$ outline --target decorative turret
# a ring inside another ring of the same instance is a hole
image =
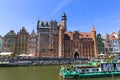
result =
[[[67,17],[65,13],[63,13],[61,22],[65,29],[66,32],[67,29]]]
[[[92,25],[91,34],[91,36],[94,42],[94,52],[95,50],[94,54],[97,59],[98,55],[97,47],[96,36],[96,31],[94,25]]]
[[[95,41],[96,39],[96,31],[94,25],[92,25],[91,34],[94,39]]]
[[[67,17],[65,13],[63,13],[62,17],[62,21],[64,20],[68,20],[65,18]]]
[[[31,36],[36,36],[34,29],[33,30],[31,34]]]
[[[37,27],[38,29],[39,27],[40,20],[38,18]]]
[[[92,30],[90,31],[96,31],[94,25],[92,25]]]

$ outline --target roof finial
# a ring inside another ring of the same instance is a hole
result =
[[[33,31],[34,33],[34,28]]]
[[[65,11],[62,16],[66,17]]]
[[[96,31],[93,23],[92,27],[92,31]]]
[[[39,20],[39,15],[38,17],[38,22]]]

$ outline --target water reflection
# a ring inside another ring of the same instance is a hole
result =
[[[96,78],[82,79],[64,79],[59,76],[59,72],[60,66],[36,66],[32,67],[0,67],[0,80],[120,80],[120,77],[118,77],[114,79],[112,78],[114,77],[104,78]]]

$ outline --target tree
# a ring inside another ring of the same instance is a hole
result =
[[[101,34],[98,34],[97,37],[97,45],[99,55],[100,53],[104,53],[104,45],[103,40]]]

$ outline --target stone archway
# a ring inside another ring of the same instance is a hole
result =
[[[75,52],[74,57],[75,59],[79,58],[79,53],[77,52]]]

